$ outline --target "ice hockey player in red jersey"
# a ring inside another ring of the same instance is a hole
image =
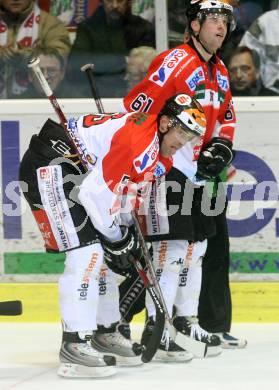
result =
[[[195,148],[194,153],[188,144],[175,155],[173,168],[165,179],[179,183],[181,189],[180,196],[175,192],[167,191],[167,205],[177,205],[183,207],[185,185],[189,180],[201,189],[195,189],[192,213],[192,219],[187,215],[177,213],[168,217],[168,234],[158,234],[160,226],[156,226],[156,234],[148,238],[155,243],[154,258],[158,268],[158,273],[171,276],[175,270],[168,266],[167,261],[177,262],[176,274],[179,279],[179,285],[174,286],[171,301],[174,301],[176,288],[184,284],[184,289],[177,293],[175,305],[177,310],[175,321],[179,330],[207,343],[216,352],[220,340],[224,348],[243,348],[247,341],[234,338],[229,334],[231,323],[231,300],[229,284],[229,242],[226,218],[226,206],[217,216],[211,217],[201,214],[202,188],[206,180],[212,180],[216,183],[220,182],[220,173],[229,165],[233,158],[232,145],[236,121],[230,89],[228,72],[224,64],[216,54],[235,27],[235,21],[231,1],[192,0],[187,8],[188,30],[191,38],[188,42],[159,54],[152,62],[145,78],[129,92],[123,101],[122,111],[136,111],[158,113],[163,105],[163,99],[186,89],[187,93],[198,100],[204,108],[207,120],[206,131],[201,148]],[[133,281],[129,281],[127,288],[123,289],[120,309],[125,320],[131,320],[133,313],[137,311],[137,302],[134,309],[131,299],[127,305],[127,291],[132,292]],[[189,250],[189,242],[202,248],[198,257],[192,259],[187,266],[178,266],[180,260],[186,257]],[[162,251],[166,262],[164,269],[158,262]],[[219,333],[212,337],[208,332]],[[203,244],[208,238],[208,246]],[[177,277],[173,283],[177,284]],[[171,282],[165,284],[171,286]]]
[[[112,375],[115,371],[115,365],[141,365],[141,347],[124,338],[117,330],[116,325],[120,318],[118,300],[114,308],[110,303],[110,326],[106,327],[104,322],[97,330],[97,313],[99,293],[99,276],[104,257],[108,265],[124,271],[132,267],[132,259],[141,259],[142,253],[135,230],[128,220],[129,210],[141,204],[144,199],[143,193],[153,181],[167,173],[172,165],[172,156],[188,142],[196,143],[204,133],[206,124],[204,112],[199,103],[186,94],[177,94],[166,101],[158,115],[139,113],[100,115],[84,115],[77,119],[69,119],[68,127],[91,167],[88,173],[82,172],[76,152],[71,145],[61,126],[50,120],[46,122],[39,134],[32,137],[29,147],[20,164],[20,177],[23,191],[41,232],[48,252],[66,252],[65,270],[59,281],[59,298],[63,328],[63,333],[58,374],[67,377],[95,377]],[[121,213],[126,213],[125,226],[121,220]],[[100,309],[106,313],[107,306]]]

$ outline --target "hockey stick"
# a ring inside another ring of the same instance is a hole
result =
[[[48,98],[60,120],[60,121],[64,128],[65,128],[67,122],[66,118],[59,105],[55,96],[43,74],[41,70],[39,65],[40,61],[39,58],[32,58],[28,64],[28,66],[34,73],[43,91]]]
[[[159,298],[160,305],[163,307],[170,335],[176,344],[192,353],[198,357],[205,357],[207,352],[207,347],[206,343],[196,340],[189,336],[177,331],[173,326],[171,317],[169,316],[165,300],[163,295],[155,273],[152,260],[144,238],[137,218],[134,212],[132,212],[132,216],[135,227],[140,238],[142,248],[152,284],[152,288],[155,288],[157,298]],[[104,113],[103,109],[99,108],[100,97],[99,97],[94,78],[93,70],[94,64],[86,64],[81,69],[82,71],[86,71],[88,79],[92,92],[93,97],[100,113]],[[162,320],[162,312],[158,313],[161,317],[157,319],[157,307],[155,304],[156,312],[156,322],[152,337],[154,336],[154,340],[152,342],[159,344],[157,339],[162,336],[156,328],[158,319],[158,327]],[[140,276],[139,270],[135,264],[137,270]],[[152,290],[150,295],[155,294]]]
[[[78,139],[72,129],[67,126],[67,121],[65,116],[57,101],[57,100],[42,72],[39,65],[39,59],[34,58],[28,65],[33,71],[45,94],[50,101],[63,126],[64,129],[70,140],[72,145],[78,153],[82,164],[85,170],[88,171],[92,170],[92,166],[85,156],[89,154],[85,151],[85,145],[81,150]],[[136,259],[134,264],[138,272],[138,273],[150,294],[156,308],[156,314],[161,321],[157,328],[157,332],[162,334],[164,328],[165,316],[162,305],[151,282],[150,282],[139,261]],[[154,338],[151,337],[151,342],[147,346],[142,355],[142,362],[149,362],[157,351],[161,339],[161,335],[158,342],[154,344]],[[99,104],[97,107],[103,110],[103,106]]]
[[[0,315],[8,316],[12,316],[21,315],[22,313],[22,302],[18,300],[16,301],[12,301],[0,302]]]
[[[94,98],[95,103],[97,107],[98,112],[101,114],[105,113],[104,108],[102,104],[102,102],[99,96],[99,95],[95,81],[94,75],[93,74],[94,64],[85,64],[80,68],[82,72],[85,72],[87,76],[91,90],[92,94]]]
[[[164,309],[164,305],[159,296],[155,285],[149,279],[141,264],[139,260],[134,260],[133,263],[139,275],[143,282],[145,287],[149,294],[154,304],[156,311],[156,318],[154,328],[151,336],[148,341],[148,343],[142,354],[141,360],[145,363],[149,362],[155,354],[160,344],[163,333],[165,326],[165,317],[166,315]]]
[[[205,357],[207,353],[207,347],[206,343],[193,339],[192,337],[179,332],[174,328],[172,319],[169,314],[163,294],[159,283],[157,282],[155,286],[157,290],[157,293],[161,300],[166,318],[167,323],[167,327],[171,337],[177,345],[186,350],[192,353],[197,357]],[[149,272],[151,276],[151,280],[157,280],[151,257],[143,235],[137,218],[134,212],[132,212],[132,216],[135,227],[140,239],[141,244],[144,254],[145,261]]]
[[[67,120],[55,96],[43,74],[41,70],[39,65],[40,61],[39,58],[33,58],[28,64],[28,66],[34,73],[43,91],[48,98],[56,113],[63,127],[71,145],[73,149],[77,151],[79,158],[82,164],[86,171],[92,169],[91,166],[92,159],[90,155],[87,151],[84,145],[81,145],[80,142],[75,133],[75,129],[67,126]]]
[[[133,263],[139,275],[143,282],[145,287],[149,294],[154,304],[156,312],[156,319],[154,329],[146,347],[142,354],[142,361],[145,363],[149,362],[152,359],[158,348],[162,337],[165,325],[165,317],[164,304],[161,299],[160,295],[158,294],[156,286],[157,282],[156,278],[149,279],[141,264],[139,260],[134,260]],[[97,107],[99,114],[104,114],[104,109],[100,98],[97,90],[94,76],[93,72],[94,64],[86,64],[81,67],[81,71],[85,72],[87,76],[95,103]]]

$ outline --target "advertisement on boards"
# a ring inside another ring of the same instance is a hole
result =
[[[238,115],[238,126],[235,144],[237,152],[234,162],[236,173],[227,184],[227,194],[229,201],[227,214],[231,248],[231,273],[239,274],[266,275],[279,274],[279,223],[278,200],[279,162],[278,152],[279,142],[277,128],[279,113],[267,114],[258,112],[248,113],[240,113]],[[48,261],[44,262],[43,244],[38,228],[24,199],[18,185],[18,168],[20,160],[28,146],[32,134],[37,133],[48,116],[44,113],[37,112],[37,114],[0,115],[1,142],[0,147],[0,178],[1,182],[0,193],[1,198],[0,215],[0,235],[1,243],[0,264],[3,274],[20,274],[39,273],[54,274],[60,272],[63,268],[63,255],[48,255]],[[75,113],[75,104],[73,100],[71,112]]]

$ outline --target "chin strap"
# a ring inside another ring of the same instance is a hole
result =
[[[213,55],[217,52],[213,51],[215,52],[210,52],[206,47],[201,41],[199,37],[199,33],[198,35],[194,36],[197,41],[198,42],[199,42],[203,49],[210,55]]]

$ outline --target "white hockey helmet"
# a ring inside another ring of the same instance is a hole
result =
[[[203,108],[199,102],[194,98],[184,93],[180,93],[173,96],[167,100],[159,115],[166,115],[170,117],[171,121],[171,125],[175,126],[179,125],[184,131],[193,133],[196,136],[204,136],[206,129],[206,119],[205,114]]]
[[[231,4],[233,0],[215,0],[217,1],[209,0],[192,0],[189,5],[186,11],[186,15],[190,26],[192,20],[198,19],[200,22],[202,24],[208,14],[223,14],[227,16],[228,20],[228,31],[231,32],[235,30],[236,26],[236,20],[233,13],[234,9]]]

